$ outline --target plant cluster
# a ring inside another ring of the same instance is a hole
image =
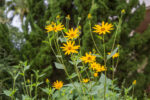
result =
[[[20,98],[23,100],[34,100],[36,99],[49,100],[103,100],[136,100],[136,98],[134,99],[134,87],[136,84],[136,79],[129,88],[122,87],[121,89],[115,85],[115,70],[117,69],[119,56],[119,46],[116,47],[116,37],[119,32],[121,32],[120,28],[122,24],[122,16],[126,13],[122,10],[119,20],[118,24],[113,25],[113,24],[105,22],[95,25],[92,30],[91,24],[91,20],[92,15],[88,14],[89,28],[90,32],[93,44],[94,44],[95,48],[92,52],[86,52],[85,55],[82,55],[80,47],[82,46],[79,37],[81,35],[79,25],[75,28],[68,29],[69,24],[67,22],[65,28],[60,21],[59,15],[56,18],[56,22],[50,22],[45,28],[47,32],[47,40],[42,42],[47,44],[51,49],[57,60],[55,63],[56,68],[64,70],[68,80],[69,80],[69,83],[64,83],[63,81],[57,80],[51,84],[50,80],[46,78],[45,82],[41,81],[41,79],[45,74],[38,71],[33,70],[34,74],[32,74],[30,79],[26,79],[26,72],[31,67],[26,63],[21,62],[19,66],[15,66],[16,70],[10,73],[12,77],[13,81],[13,88],[8,90],[4,90],[4,94],[8,96],[13,100]],[[111,30],[115,30],[114,33],[115,35],[113,44],[110,52],[106,53],[106,47],[105,40],[105,36],[107,33],[111,33]],[[17,88],[16,84],[17,78],[21,77],[22,76],[23,80],[22,84],[21,82],[23,94],[20,94],[18,98],[15,95],[16,92],[22,90],[19,88]],[[67,67],[64,61],[63,55],[69,57],[68,63],[71,63],[74,68],[73,73],[68,72]],[[97,33],[103,46],[101,50],[98,48],[93,36],[94,33]],[[107,78],[107,70],[112,71],[112,79]],[[70,17],[66,16],[66,22],[70,21]],[[107,66],[107,62],[111,62],[113,66]],[[132,88],[132,96],[127,95]],[[38,91],[42,90],[44,94],[39,94]],[[41,86],[46,82],[46,88]],[[51,44],[54,43],[54,46]],[[98,62],[101,60],[101,63]]]

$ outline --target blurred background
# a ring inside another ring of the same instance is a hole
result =
[[[0,0],[0,100],[4,95],[2,94],[3,90],[7,89],[11,86],[12,82],[10,79],[9,71],[14,71],[13,66],[18,65],[20,61],[27,61],[31,65],[31,69],[42,71],[46,74],[44,79],[48,78],[52,81],[58,79],[65,80],[64,71],[56,69],[54,65],[56,59],[53,54],[49,47],[42,42],[46,39],[47,35],[45,29],[46,23],[56,20],[56,16],[60,15],[60,20],[65,24],[65,17],[69,14],[71,18],[69,24],[71,25],[68,27],[76,27],[79,20],[80,20],[81,31],[82,47],[82,51],[83,55],[86,52],[91,51],[91,48],[94,48],[91,42],[91,39],[88,28],[88,21],[87,15],[90,13],[92,16],[92,26],[102,21],[106,21],[112,23],[117,23],[122,9],[124,9],[125,13],[123,16],[123,21],[121,29],[120,27],[121,32],[117,36],[117,43],[121,46],[120,51],[119,64],[115,76],[118,81],[115,83],[121,86],[122,82],[125,81],[125,86],[130,86],[133,80],[137,80],[137,84],[135,88],[135,96],[140,100],[142,100],[143,96],[146,95],[150,96],[150,33],[150,0],[87,0]],[[112,44],[112,39],[109,39],[115,35],[112,33],[108,35],[106,40],[107,42],[107,50],[111,50],[109,48]],[[72,68],[70,64],[68,64],[68,70],[72,71]],[[95,41],[96,39],[98,44],[98,39],[95,35]],[[33,72],[31,71],[29,75]]]

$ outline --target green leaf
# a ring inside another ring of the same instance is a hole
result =
[[[22,95],[22,100],[35,100],[31,98],[27,95]]]
[[[4,94],[7,96],[11,96],[12,92],[11,90],[4,90]]]
[[[41,41],[44,43],[49,44],[49,42],[47,41]]]
[[[19,71],[14,78],[16,79],[14,80],[16,80],[20,73]]]
[[[105,84],[105,76],[102,72],[100,79],[99,80],[100,83]],[[111,85],[112,83],[112,81],[108,78],[106,76],[106,82],[107,86]]]
[[[55,62],[55,65],[57,69],[64,69],[64,65],[59,63]]]
[[[7,96],[11,97],[12,96],[16,93],[17,89],[13,90],[11,89],[9,90],[4,90],[4,94]]]
[[[38,86],[44,83],[42,82],[38,82],[37,85]]]
[[[77,74],[76,73],[72,73],[68,79],[71,79],[77,77]]]
[[[30,67],[30,65],[26,66],[24,68],[25,71],[29,69]]]
[[[39,76],[40,79],[42,77],[47,74],[44,73],[40,75]]]
[[[20,73],[20,75],[24,76],[24,73]]]
[[[41,74],[47,73],[51,72],[49,71],[52,70],[52,66],[50,64],[49,66],[44,69],[43,69]]]
[[[98,94],[99,90],[103,90],[104,86],[105,85],[101,84],[98,86],[93,86],[91,92],[87,93],[90,95],[94,95]]]
[[[102,59],[104,58],[100,55],[98,54],[97,54],[91,54],[93,55]]]
[[[68,32],[66,28],[62,31],[66,32],[64,33]]]
[[[60,40],[62,42],[67,42],[67,38],[63,37],[59,37],[58,40]]]
[[[63,56],[59,55],[56,55],[57,58],[61,58]]]
[[[96,35],[101,41],[103,39],[102,36]]]
[[[112,51],[110,55],[107,55],[107,61],[109,59],[117,52],[118,48],[118,46],[113,52]]]
[[[50,91],[50,89],[48,88],[42,88],[42,91],[49,95]]]

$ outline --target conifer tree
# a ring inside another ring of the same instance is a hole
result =
[[[23,41],[20,45],[20,51],[15,54],[19,56],[19,60],[28,61],[32,67],[31,68],[35,69],[39,69],[41,70],[49,67],[49,71],[46,72],[48,76],[55,75],[56,71],[54,64],[56,60],[49,46],[41,42],[47,39],[47,34],[45,30],[46,23],[50,23],[52,21],[56,21],[56,16],[59,15],[62,23],[65,23],[65,16],[70,15],[71,19],[69,24],[69,28],[73,27],[77,27],[78,22],[80,21],[79,25],[81,25],[81,33],[80,37],[82,40],[82,53],[88,52],[95,48],[93,45],[89,30],[90,26],[89,23],[88,14],[92,14],[91,23],[91,28],[95,24],[100,23],[103,21],[108,22],[114,24],[114,29],[116,29],[115,23],[118,24],[119,16],[121,16],[121,10],[124,9],[125,13],[122,18],[122,24],[120,29],[121,31],[117,36],[115,48],[119,43],[120,47],[120,53],[119,62],[117,70],[115,74],[118,79],[118,84],[121,84],[125,77],[128,85],[132,82],[127,78],[133,79],[137,78],[141,84],[137,84],[137,89],[136,93],[142,95],[144,90],[148,84],[149,80],[147,82],[142,80],[144,76],[145,79],[149,78],[145,75],[149,75],[146,69],[150,69],[147,64],[143,73],[137,73],[138,65],[142,65],[146,56],[150,54],[148,45],[150,40],[150,36],[148,35],[149,29],[142,34],[135,33],[132,37],[129,36],[130,32],[136,28],[144,18],[145,10],[145,5],[140,5],[138,0],[129,0],[129,3],[126,2],[126,0],[47,0],[48,3],[44,3],[44,0],[14,0],[8,5],[18,4],[18,5],[22,4],[27,6],[16,6],[15,10],[13,5],[11,8],[18,14],[19,14],[22,19],[22,26],[23,32],[19,32],[23,35],[22,41]],[[110,52],[113,41],[115,35],[114,31],[110,34],[106,35],[106,48],[107,52]],[[99,37],[95,34],[93,34],[99,49],[102,48]],[[3,38],[3,32],[0,32],[0,35],[6,42],[7,38]],[[13,44],[9,43],[3,47],[11,46]],[[23,12],[17,13],[18,9],[19,9]],[[5,28],[0,27],[0,30]],[[69,66],[68,70],[72,68]],[[134,8],[137,10],[133,11],[133,9]],[[23,19],[24,18],[27,20],[23,21]],[[150,60],[147,56],[148,61]],[[7,51],[11,51],[10,49]],[[142,91],[139,90],[142,89]]]

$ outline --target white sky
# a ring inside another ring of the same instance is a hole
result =
[[[145,2],[147,8],[148,5],[149,7],[150,5],[150,0],[139,0],[141,4],[142,3]]]

